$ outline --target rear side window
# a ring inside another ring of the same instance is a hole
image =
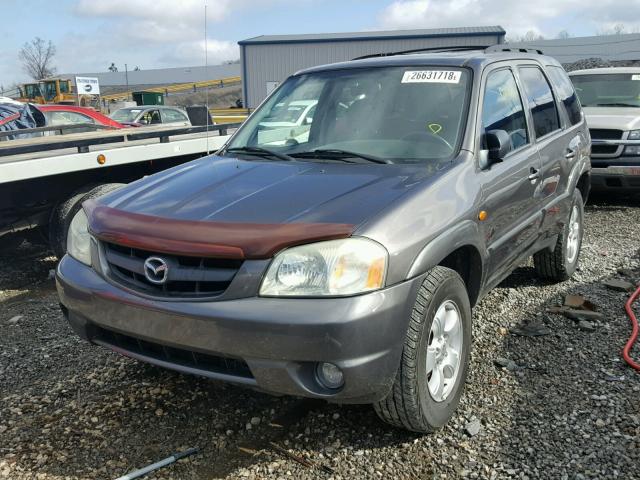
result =
[[[180,112],[175,110],[167,109],[163,111],[165,118],[166,122],[186,122],[187,118]]]
[[[520,94],[512,72],[506,69],[493,72],[488,76],[485,88],[482,115],[482,119],[484,131],[497,130],[505,130],[511,138],[511,151],[529,143],[526,119]]]
[[[93,119],[85,115],[76,112],[64,111],[51,111],[44,113],[48,120],[48,125],[52,126],[63,125],[77,124],[90,123],[94,123]]]
[[[549,66],[547,70],[552,83],[556,86],[556,91],[564,107],[571,125],[576,125],[582,120],[581,111],[581,106],[575,91],[573,85],[565,71],[561,67]]]
[[[552,92],[549,84],[541,70],[536,67],[521,67],[519,70],[532,115],[536,137],[539,138],[551,133],[560,128],[558,113]]]

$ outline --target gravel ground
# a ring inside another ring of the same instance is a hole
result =
[[[16,251],[0,253],[0,411],[0,479],[110,479],[189,447],[198,446],[201,452],[145,478],[168,479],[261,478],[540,478],[640,478],[640,376],[622,363],[619,354],[630,328],[622,307],[627,294],[605,288],[602,280],[620,277],[619,268],[636,283],[640,275],[640,201],[612,204],[602,200],[587,207],[587,225],[580,270],[572,281],[550,286],[536,279],[530,266],[522,267],[484,299],[474,311],[474,348],[469,382],[458,412],[446,427],[434,435],[421,436],[386,427],[368,406],[340,406],[267,395],[246,389],[181,375],[138,363],[76,339],[60,314],[53,280],[48,276],[56,261],[41,246],[26,244]],[[545,311],[568,293],[582,295],[597,305],[604,318],[587,325]],[[508,328],[529,321],[540,321],[551,333],[540,337],[517,337]],[[300,465],[285,452],[333,469],[331,473]],[[499,357],[507,367],[494,364]],[[270,442],[286,450],[279,452]]]

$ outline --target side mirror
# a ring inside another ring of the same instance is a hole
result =
[[[484,142],[488,149],[488,158],[491,163],[496,163],[502,161],[511,150],[511,139],[508,133],[504,130],[491,130],[486,132]]]

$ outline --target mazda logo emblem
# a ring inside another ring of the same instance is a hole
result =
[[[167,262],[163,259],[159,257],[150,257],[145,260],[144,265],[144,274],[148,281],[154,284],[163,284],[167,281],[168,277],[169,269]]]

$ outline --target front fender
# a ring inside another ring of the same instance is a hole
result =
[[[466,246],[473,246],[480,254],[483,266],[487,257],[487,252],[486,247],[481,240],[481,235],[477,224],[470,220],[466,220],[448,229],[425,245],[414,260],[407,274],[407,278],[411,278],[424,273],[437,265],[450,254],[461,247]]]

